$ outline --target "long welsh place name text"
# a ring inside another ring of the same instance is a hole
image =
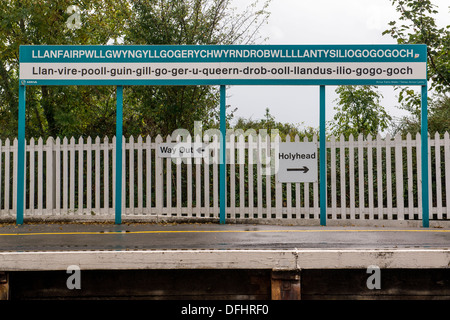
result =
[[[384,75],[388,77],[396,75],[411,75],[415,72],[410,66],[402,67],[382,68],[370,67],[357,67],[353,68],[342,66],[338,66],[334,68],[328,67],[311,67],[307,68],[298,66],[289,66],[268,68],[263,66],[257,67],[246,67],[242,68],[234,67],[206,67],[202,68],[194,67],[175,68],[157,67],[146,67],[132,68],[123,66],[118,68],[114,67],[71,68],[69,67],[58,68],[48,67],[36,67],[32,66],[32,75],[53,76],[79,76],[83,77],[96,76],[108,76],[112,77],[127,76],[131,76],[142,77],[151,76],[155,77],[168,76],[175,78],[179,76],[196,76],[200,75],[208,77],[212,76],[231,75],[329,75],[353,75],[358,77]]]
[[[149,49],[137,49],[133,50],[115,49],[98,50],[92,49],[49,49],[43,50],[37,49],[32,51],[32,59],[209,59],[214,58],[218,59],[251,58],[277,59],[280,58],[329,58],[333,59],[338,58],[365,58],[369,59],[384,58],[417,58],[418,56],[413,49],[210,49],[165,49],[161,50]]]

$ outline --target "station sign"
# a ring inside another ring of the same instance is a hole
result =
[[[260,85],[425,85],[427,77],[427,51],[425,45],[145,45],[141,46],[119,45],[88,45],[84,46],[50,45],[26,45],[20,47],[20,80],[22,85]]]
[[[310,182],[318,182],[318,150],[316,142],[286,142],[284,143],[279,143],[278,151],[275,158],[278,163],[277,180],[281,183]]]

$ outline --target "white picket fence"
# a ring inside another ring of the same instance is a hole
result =
[[[420,134],[413,139],[409,134],[403,141],[400,137],[353,138],[333,137],[327,141],[327,219],[394,220],[422,220]],[[68,217],[85,216],[114,216],[115,182],[115,139],[57,139],[49,138],[46,142],[32,139],[26,143],[25,169],[25,217],[36,216]],[[189,159],[178,165],[169,158],[158,158],[157,148],[160,143],[172,141],[170,136],[165,139],[159,136],[153,140],[149,137],[123,138],[123,216],[149,217],[219,218],[219,166],[217,162],[196,158]],[[278,183],[268,164],[273,160],[272,146],[281,139],[270,140],[269,136],[231,135],[227,145],[227,200],[226,211],[228,219],[319,219],[319,183]],[[429,142],[429,168],[430,220],[450,220],[450,140],[447,132],[442,140],[437,133]],[[0,142],[0,217],[15,217],[17,178],[17,140]],[[216,152],[219,145],[217,136],[207,140],[213,142]],[[299,141],[298,135],[291,141]]]

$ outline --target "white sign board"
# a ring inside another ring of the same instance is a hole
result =
[[[409,45],[204,45],[145,45],[141,46],[129,45],[68,46],[64,45],[28,45],[20,46],[20,80],[23,85],[170,85],[347,85],[423,85],[427,83],[427,45]]]
[[[164,143],[158,144],[157,149],[157,153],[158,157],[163,158],[200,158],[204,157],[206,149],[206,145],[199,143],[186,143],[180,142],[182,143]]]
[[[301,182],[316,182],[318,179],[318,151],[317,144],[313,142],[288,142],[284,143],[280,143],[278,153],[275,158],[278,162],[278,182],[286,182],[290,183]]]

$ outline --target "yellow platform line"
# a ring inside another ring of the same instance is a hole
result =
[[[431,233],[445,233],[450,232],[450,230],[444,229],[435,230],[397,229],[370,229],[350,230],[340,229],[302,230],[296,230],[289,229],[285,230],[164,230],[130,231],[94,231],[84,232],[80,231],[70,232],[33,232],[11,233],[0,233],[0,236],[28,236],[51,235],[107,235],[130,234],[171,234],[194,233],[319,233],[342,232],[408,232]]]

